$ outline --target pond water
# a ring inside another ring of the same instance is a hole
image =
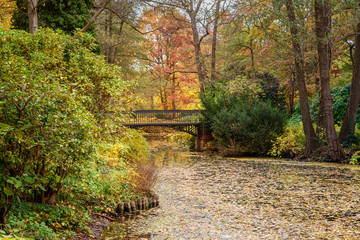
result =
[[[322,163],[296,162],[277,159],[257,158],[224,158],[219,156],[179,151],[171,147],[167,146],[154,151],[156,161],[159,166],[159,179],[154,190],[160,196],[160,207],[152,209],[111,224],[103,233],[102,240],[119,239],[298,239],[359,239],[360,233],[360,168],[346,165]]]

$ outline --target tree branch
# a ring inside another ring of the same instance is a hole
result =
[[[333,44],[335,44],[341,41],[344,41],[351,37],[357,36],[356,35],[356,33],[350,33],[352,34],[348,34],[338,39],[334,40]]]
[[[80,32],[84,32],[89,29],[91,25],[95,22],[96,18],[101,14],[108,4],[109,4],[110,0],[105,0],[102,5],[101,7],[94,15],[86,25]]]

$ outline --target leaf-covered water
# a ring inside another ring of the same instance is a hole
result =
[[[253,158],[225,158],[194,153],[183,153],[176,155],[162,152],[159,156],[158,162],[162,163],[159,173],[159,179],[155,191],[159,195],[161,207],[143,213],[132,219],[118,223],[113,223],[108,230],[104,232],[103,239],[359,239],[360,233],[360,168],[351,166],[335,164],[297,162],[281,160]]]

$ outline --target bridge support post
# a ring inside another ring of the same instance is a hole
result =
[[[208,142],[209,142],[215,139],[214,138],[212,135],[210,130],[200,127],[197,128],[197,133],[198,133],[195,140],[195,150],[198,151],[203,151],[205,148]]]

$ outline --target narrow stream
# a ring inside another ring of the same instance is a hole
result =
[[[157,162],[161,167],[159,171],[159,179],[155,189],[160,198],[160,207],[130,217],[120,222],[113,223],[102,234],[102,240],[119,239],[299,239],[359,239],[360,233],[360,168],[346,165],[322,163],[311,163],[262,158],[227,158],[183,151],[178,151],[171,147],[163,147],[154,152]]]

